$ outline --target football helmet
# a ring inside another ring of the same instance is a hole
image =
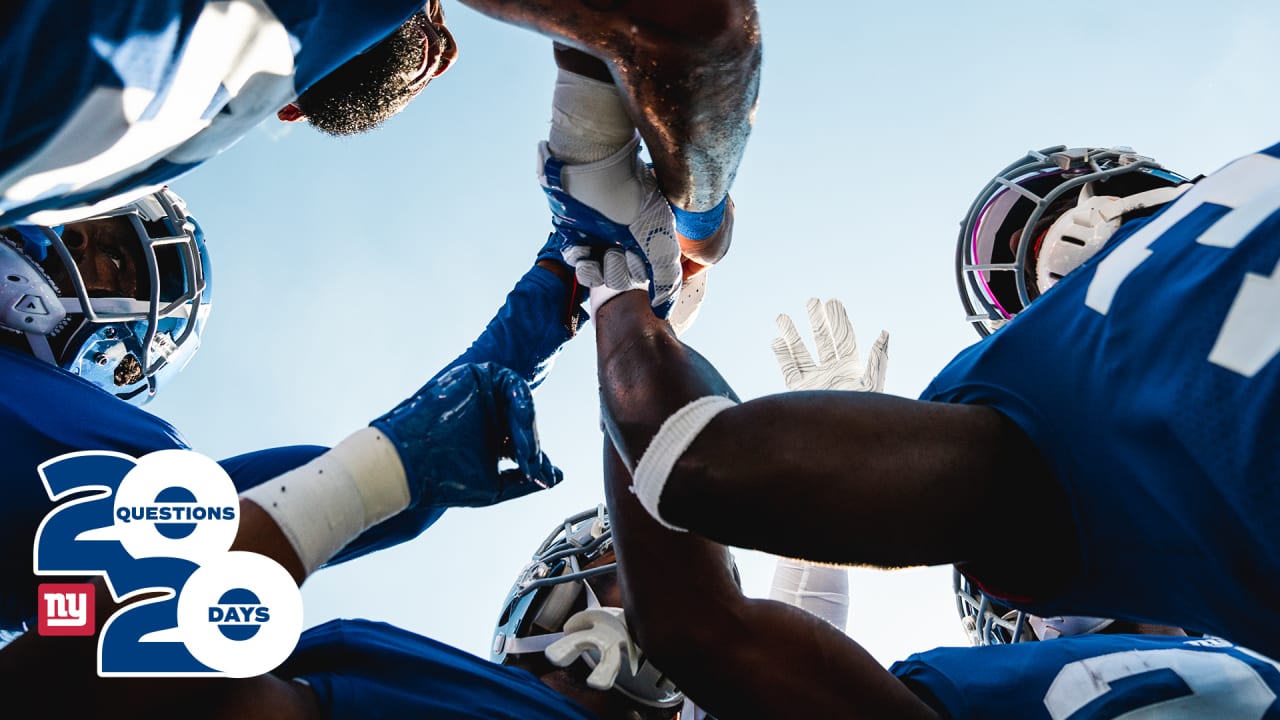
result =
[[[575,613],[601,607],[587,578],[616,572],[616,561],[586,567],[612,550],[612,536],[606,509],[601,505],[567,518],[540,544],[531,561],[521,570],[505,600],[495,629],[490,658],[501,664],[511,655],[542,652],[565,635],[563,629],[566,622]],[[645,658],[640,657],[636,673],[624,662],[611,688],[641,704],[653,707],[673,707],[684,702],[684,694]],[[600,658],[591,651],[584,651],[581,657],[588,667],[595,668]]]
[[[115,210],[59,227],[17,226],[0,230],[0,332],[25,345],[36,358],[63,368],[136,405],[149,401],[168,379],[184,368],[196,351],[210,310],[211,286],[206,245],[200,226],[187,214],[184,201],[166,188]]]
[[[1081,616],[1040,617],[1017,610],[991,598],[974,586],[960,571],[953,568],[953,588],[962,625],[972,645],[996,645],[1039,640],[1048,640],[1059,637],[1096,633],[1113,623],[1113,619]]]
[[[955,257],[958,289],[969,321],[983,337],[992,333],[1066,275],[1098,252],[1123,222],[1152,214],[1189,188],[1191,181],[1127,147],[1097,148],[1069,148],[1058,146],[1030,152],[1001,171],[979,194],[962,222]]]

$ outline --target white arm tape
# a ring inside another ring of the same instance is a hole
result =
[[[269,514],[289,541],[309,576],[363,531],[406,508],[410,497],[404,470],[394,445],[375,428],[369,427],[353,433],[333,448],[304,465],[241,493],[241,497],[253,501]]]
[[[776,562],[775,573],[769,597],[773,600],[783,602],[803,609],[825,620],[841,631],[846,631],[849,608],[849,586],[847,569],[843,567],[820,565],[794,559],[779,557]]]
[[[717,414],[739,403],[724,396],[714,395],[695,400],[674,413],[664,421],[635,468],[631,490],[654,519],[669,529],[682,532],[687,530],[668,523],[660,516],[659,502],[671,471],[675,464],[705,427]]]

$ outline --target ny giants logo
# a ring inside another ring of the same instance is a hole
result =
[[[37,592],[40,603],[38,609],[38,634],[44,636],[92,636],[96,629],[94,615],[95,587],[91,584],[44,583],[38,586]]]

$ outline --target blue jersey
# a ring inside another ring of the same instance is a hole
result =
[[[35,615],[37,577],[32,573],[32,553],[37,526],[52,507],[36,469],[41,463],[59,455],[80,450],[113,450],[137,457],[156,450],[187,448],[186,443],[174,428],[158,418],[69,373],[27,355],[0,348],[0,377],[5,378],[0,393],[0,455],[4,460],[0,506],[0,629],[21,629],[23,621]]]
[[[0,630],[19,630],[35,615],[38,578],[32,571],[32,552],[37,526],[54,505],[49,499],[38,474],[38,465],[61,454],[85,450],[113,451],[139,457],[153,451],[188,448],[180,434],[167,422],[119,399],[88,382],[22,353],[0,348],[0,377],[6,378],[0,396],[0,457],[5,458],[0,484],[4,499],[0,503]],[[327,449],[319,446],[294,446],[262,450],[220,461],[240,492],[309,462]],[[329,564],[343,562],[417,536],[443,514],[443,509],[429,508],[401,513],[367,531],[347,545]]]
[[[25,221],[51,225],[86,215],[84,208],[108,209],[169,181],[225,149],[334,68],[384,38],[424,4],[423,0],[217,0],[42,0],[0,9],[0,226]]]
[[[1099,720],[1151,718],[1173,719],[1258,720],[1280,718],[1280,666],[1266,657],[1216,638],[1120,635],[1086,635],[1043,641],[981,647],[939,648],[894,664],[889,669],[944,718],[998,720]]]
[[[340,619],[305,631],[294,652],[275,674],[303,679],[312,687],[331,720],[363,720],[373,716],[389,718],[477,718],[487,720],[590,720],[597,716],[554,691],[526,671],[497,664],[436,641],[382,623]]]
[[[997,333],[961,353],[930,385],[922,399],[993,406],[1027,432],[1068,494],[1080,544],[1082,570],[1062,595],[1012,603],[1040,615],[1071,614],[1131,618],[1184,627],[1245,642],[1272,656],[1280,655],[1280,402],[1280,321],[1280,145],[1236,161],[1205,179],[1150,219],[1124,225],[1103,251],[1068,276]],[[989,588],[997,595],[1018,593],[1018,587]]]

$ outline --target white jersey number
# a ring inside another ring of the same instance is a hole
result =
[[[1052,720],[1187,720],[1209,718],[1261,719],[1277,697],[1260,674],[1245,661],[1228,654],[1177,648],[1119,652],[1073,662],[1062,668],[1045,695],[1044,704]],[[1116,715],[1080,711],[1088,705],[1108,695],[1123,703],[1126,695],[1140,703],[1144,697],[1154,701]],[[1168,676],[1152,671],[1171,670],[1186,686],[1174,697],[1160,697],[1160,686],[1168,684]]]
[[[1086,296],[1086,305],[1104,316],[1108,312],[1117,290],[1130,273],[1151,255],[1150,245],[1176,224],[1206,202],[1232,208],[1197,239],[1198,244],[1229,249],[1236,247],[1243,238],[1280,208],[1280,159],[1258,154],[1240,159],[1196,185],[1171,207],[1128,238],[1099,264]],[[1208,358],[1211,363],[1251,378],[1280,352],[1280,323],[1274,322],[1274,309],[1280,306],[1280,267],[1279,263],[1270,276],[1248,273],[1230,309]]]

